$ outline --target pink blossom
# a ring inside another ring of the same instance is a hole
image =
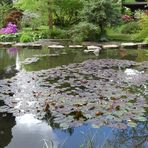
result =
[[[17,32],[17,26],[14,24],[10,22],[6,25],[8,26],[5,28],[0,29],[0,34],[12,34]]]

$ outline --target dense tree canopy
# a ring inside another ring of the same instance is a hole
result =
[[[90,22],[100,26],[101,31],[103,32],[105,27],[108,25],[114,24],[115,23],[119,21],[116,19],[120,18],[118,17],[120,13],[119,8],[118,10],[118,5],[117,5],[111,0],[89,0],[87,1],[86,1],[84,6],[85,6],[83,10],[83,13],[84,19]]]

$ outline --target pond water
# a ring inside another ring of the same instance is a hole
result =
[[[148,126],[147,121],[137,122],[137,127],[129,127],[129,126],[125,129],[116,128],[112,128],[104,125],[99,128],[95,128],[90,124],[84,124],[78,127],[74,128],[69,128],[64,130],[60,128],[57,124],[52,123],[52,121],[47,117],[42,120],[37,119],[34,112],[30,113],[26,113],[15,117],[12,113],[10,113],[3,111],[5,112],[0,112],[0,148],[42,148],[47,147],[46,144],[47,144],[49,148],[80,148],[78,147],[86,148],[84,147],[93,148],[136,148],[144,148],[148,147]],[[73,63],[80,63],[86,60],[91,59],[95,60],[98,59],[123,59],[139,62],[148,61],[148,50],[144,49],[140,50],[132,49],[121,51],[117,49],[110,49],[102,51],[97,58],[93,53],[84,53],[83,49],[64,49],[60,50],[52,49],[45,49],[41,50],[33,49],[22,49],[10,48],[8,49],[0,49],[0,80],[2,80],[13,77],[27,71],[37,71],[44,70],[57,67],[63,65],[67,65]],[[126,69],[125,72],[130,75],[135,74],[135,71],[131,69]],[[0,106],[4,106],[4,102],[0,97]]]

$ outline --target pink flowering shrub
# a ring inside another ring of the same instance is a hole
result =
[[[122,15],[122,20],[125,22],[129,22],[133,20],[132,17],[126,14],[124,15]]]
[[[17,26],[14,24],[10,22],[6,25],[8,26],[5,28],[0,29],[0,34],[12,34],[17,32]]]
[[[146,10],[144,11],[145,15],[148,15],[148,10]]]

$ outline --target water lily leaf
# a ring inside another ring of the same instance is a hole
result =
[[[109,124],[109,127],[121,129],[126,129],[127,127],[127,125],[123,123],[117,123],[113,124]]]
[[[115,118],[113,115],[107,115],[106,118],[112,120]]]
[[[92,124],[92,128],[99,128],[103,125],[100,125]]]
[[[126,60],[104,59],[98,60],[89,60],[82,63],[66,65],[46,70],[39,71],[33,72],[26,72],[22,71],[12,78],[4,80],[0,80],[0,99],[3,100],[7,108],[1,108],[1,110],[6,110],[18,115],[28,113],[36,113],[41,119],[47,115],[52,119],[53,123],[57,123],[62,127],[66,128],[79,126],[85,123],[94,124],[98,127],[105,124],[117,128],[124,128],[122,122],[131,119],[139,121],[146,121],[144,114],[146,105],[147,85],[146,87],[147,79],[147,74],[146,72],[147,64],[142,63],[138,63],[131,61]],[[140,68],[144,69],[144,72],[139,71]],[[132,126],[135,123],[128,123]],[[23,99],[23,104],[19,105]],[[31,102],[34,102],[32,106]]]
[[[143,122],[148,120],[144,117],[140,117],[136,116],[138,117],[133,118],[139,121],[143,121]]]
[[[61,123],[60,126],[62,129],[68,129],[69,128],[69,124],[67,123]]]
[[[132,127],[136,127],[138,125],[136,123],[132,121],[128,121],[128,126]]]

